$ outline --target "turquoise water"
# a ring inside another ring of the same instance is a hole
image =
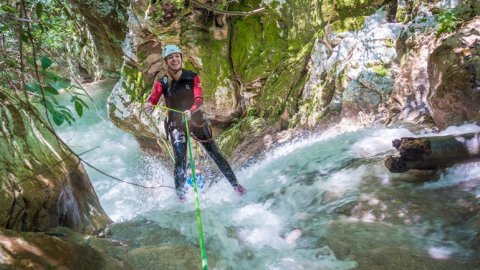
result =
[[[478,213],[480,163],[458,165],[438,173],[411,172],[403,174],[390,174],[383,165],[383,157],[395,152],[391,145],[392,139],[415,134],[404,128],[360,128],[351,123],[341,123],[319,135],[312,135],[283,145],[268,153],[266,158],[236,172],[237,176],[248,192],[245,198],[238,198],[227,182],[223,179],[200,194],[207,252],[218,260],[214,269],[476,269],[475,229],[469,221]],[[118,129],[107,119],[105,105],[108,91],[93,89],[92,93],[99,111],[90,110],[74,127],[62,127],[60,133],[78,153],[99,145],[101,147],[83,157],[108,173],[125,180],[145,185],[174,185],[172,176],[157,159],[143,155],[133,137]],[[172,189],[146,190],[112,180],[87,167],[88,172],[104,209],[117,222],[148,219],[162,228],[176,231],[181,237],[168,243],[198,245],[198,237],[193,195],[190,191],[188,202],[179,204]],[[444,134],[449,134],[480,130],[475,124],[449,128]],[[152,234],[152,241],[160,245],[164,240]],[[425,183],[404,183],[410,181],[431,180]]]

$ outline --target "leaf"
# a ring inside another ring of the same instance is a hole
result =
[[[41,58],[41,65],[43,70],[45,70],[52,65],[53,61],[48,58],[49,57],[43,56]]]
[[[50,94],[55,95],[59,95],[59,92],[53,87],[49,85],[45,87],[44,86],[45,91]]]
[[[54,81],[56,81],[62,78],[53,72],[46,70],[42,72],[42,74],[43,74],[50,79]]]
[[[49,29],[47,28],[43,25],[45,24],[39,23],[39,27],[42,33],[44,33]]]
[[[0,32],[5,32],[11,28],[11,26],[6,24],[1,24],[0,27]]]
[[[85,103],[86,102],[81,99],[77,97],[77,101],[81,103],[82,103],[83,106],[87,108],[89,108],[89,106]]]
[[[35,11],[38,19],[39,18],[40,19],[42,15],[43,11],[43,4],[40,2],[38,2],[35,7]]]
[[[57,91],[59,91],[65,88],[57,81],[55,81],[47,80],[47,83],[49,86]],[[57,93],[58,95],[58,92]]]
[[[72,115],[70,110],[68,109],[66,110],[60,110],[65,117],[67,119],[71,120],[73,123],[75,120],[75,119]]]
[[[72,119],[71,121],[67,116],[65,119],[69,125],[70,127],[72,123]]]
[[[78,116],[81,117],[82,117],[83,113],[83,107],[81,103],[77,101],[75,103],[75,109],[77,113]]]
[[[65,118],[65,117],[62,113],[55,111],[52,114],[52,118],[54,122],[57,126],[59,126],[64,122]]]
[[[59,78],[57,81],[57,82],[60,86],[61,88],[66,89],[70,87],[71,87],[72,84],[69,82],[71,81],[64,78],[60,77]]]
[[[56,110],[55,105],[50,102],[49,100],[45,100],[44,106],[47,108],[48,112],[51,112],[49,113],[53,115],[54,113],[55,115]]]
[[[58,107],[59,109],[69,111],[68,107],[67,107],[64,105],[57,105],[57,109]]]
[[[26,90],[33,93],[41,93],[41,89],[39,84],[37,83],[27,83],[26,86]]]
[[[27,34],[26,33],[22,33],[21,36],[21,38],[24,43],[28,43],[29,42],[29,38]]]

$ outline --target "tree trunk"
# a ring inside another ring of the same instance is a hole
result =
[[[456,163],[472,161],[480,158],[480,133],[469,133],[459,135],[427,137],[418,138],[406,137],[394,140],[392,144],[399,152],[400,156],[388,156],[385,160],[386,167],[392,172],[405,172],[410,169],[427,170],[432,170],[447,167]]]

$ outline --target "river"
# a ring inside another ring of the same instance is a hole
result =
[[[480,163],[457,165],[443,171],[434,173],[411,172],[402,174],[391,174],[383,165],[384,156],[394,152],[390,141],[401,136],[430,135],[413,133],[405,128],[359,127],[352,123],[340,123],[320,134],[298,139],[269,152],[266,158],[236,172],[240,182],[247,188],[247,195],[240,199],[225,180],[213,185],[200,194],[205,239],[207,252],[218,260],[215,269],[474,269],[478,266],[477,251],[470,245],[478,233],[470,220],[478,213],[480,193]],[[133,137],[117,128],[108,120],[105,103],[112,85],[91,86],[89,92],[95,102],[82,118],[73,125],[59,127],[59,133],[77,153],[99,146],[96,150],[85,154],[83,158],[105,172],[127,181],[147,186],[173,185],[172,173],[166,170],[158,159],[144,155]],[[173,189],[144,189],[116,181],[88,167],[88,173],[102,205],[109,216],[117,223],[148,220],[160,227],[178,232],[189,245],[199,245],[193,195],[191,191],[185,204],[178,203]],[[469,124],[448,129],[440,134],[453,134],[480,130],[480,126]]]

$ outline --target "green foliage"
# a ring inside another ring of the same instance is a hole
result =
[[[135,68],[126,65],[123,67],[122,74],[124,75],[124,79],[122,82],[122,86],[126,91],[129,96],[131,101],[136,101],[144,103],[147,97],[147,91],[145,91],[146,87],[143,79],[143,75],[141,71]]]
[[[52,60],[50,55],[56,54],[64,56],[66,43],[68,43],[74,35],[74,22],[68,18],[66,9],[64,5],[59,6],[58,2],[32,1],[22,1],[26,7],[22,10],[20,5],[13,1],[5,1],[0,4],[0,17],[5,19],[0,20],[0,39],[4,42],[0,42],[0,87],[20,91],[25,90],[30,101],[35,105],[44,107],[47,115],[51,117],[55,125],[70,124],[75,121],[72,111],[66,106],[59,103],[57,99],[60,95],[67,94],[71,96],[70,100],[75,109],[76,114],[81,117],[88,106],[83,100],[86,95],[78,90],[79,88],[71,84],[70,80],[65,78],[65,68],[60,68],[61,61],[65,62],[64,57],[57,61]],[[38,58],[39,53],[45,54]],[[24,20],[16,20],[20,17]]]
[[[439,36],[444,33],[450,33],[454,31],[459,22],[454,10],[443,10],[438,14],[437,19],[439,22],[439,27],[437,30],[436,35]]]
[[[88,106],[81,97],[86,95],[76,90],[76,87],[71,84],[70,80],[62,77],[53,72],[49,69],[54,62],[46,56],[42,56],[40,59],[42,69],[38,71],[42,78],[41,82],[35,81],[26,83],[26,89],[30,94],[32,103],[39,104],[45,108],[51,116],[55,124],[59,126],[66,122],[71,125],[75,120],[70,109],[58,103],[57,98],[61,92],[66,91],[71,97],[70,102],[74,103],[75,111],[80,118],[83,114],[84,108],[88,108]]]

